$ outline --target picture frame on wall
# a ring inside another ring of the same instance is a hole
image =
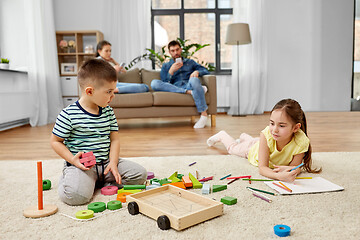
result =
[[[76,63],[61,63],[61,74],[64,75],[76,75],[77,73],[77,67]]]

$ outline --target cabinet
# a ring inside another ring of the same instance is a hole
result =
[[[60,74],[61,78],[61,84],[63,95],[63,101],[65,106],[77,100],[79,95],[79,88],[77,82],[77,72],[82,63],[87,60],[95,57],[96,50],[96,46],[98,42],[103,40],[103,34],[99,31],[57,31],[56,33],[58,64]]]

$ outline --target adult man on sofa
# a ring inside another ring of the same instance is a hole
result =
[[[206,110],[208,109],[205,98],[205,94],[207,90],[206,86],[202,86],[200,81],[198,77],[209,74],[208,70],[204,67],[194,61],[194,60],[186,58],[182,59],[181,56],[182,49],[178,41],[172,40],[168,45],[168,49],[170,54],[172,58],[169,62],[163,64],[160,74],[161,80],[154,79],[151,83],[151,88],[155,91],[161,91],[181,93],[188,94],[192,94],[197,109],[200,114],[200,118],[193,127],[196,128],[204,128],[206,124],[207,120],[207,114]]]

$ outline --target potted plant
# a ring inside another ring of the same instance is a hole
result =
[[[133,59],[125,68],[127,70],[137,63],[143,60],[150,60],[154,62],[157,67],[161,68],[163,64],[171,59],[171,56],[170,56],[165,53],[165,48],[168,46],[163,46],[165,47],[162,47],[160,52],[156,52],[155,50],[151,49],[146,49],[146,53]],[[206,68],[210,71],[215,71],[215,67],[208,63],[200,60],[194,56],[195,53],[200,50],[210,45],[211,44],[203,44],[203,45],[196,43],[188,44],[187,42],[190,40],[182,40],[181,38],[177,38],[177,40],[180,44],[182,49],[182,53],[181,54],[183,58],[189,58],[194,60],[205,67]]]
[[[9,69],[9,60],[5,58],[1,58],[0,67],[0,69]]]

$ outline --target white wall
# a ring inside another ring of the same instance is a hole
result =
[[[2,58],[8,58],[10,61],[10,69],[17,69],[26,70],[28,63],[28,50],[27,31],[25,25],[24,12],[25,14],[24,4],[24,0],[0,0],[0,54]]]
[[[352,72],[353,16],[354,0],[264,0],[268,40],[268,78],[266,104],[265,110],[269,111],[278,100],[289,97],[298,100],[305,111],[349,111],[350,107]],[[99,30],[103,32],[105,37],[111,35],[101,23],[100,19],[107,17],[102,14],[104,1],[86,0],[54,0],[55,30]],[[220,97],[221,108],[224,103],[229,103],[229,95]],[[222,83],[217,87],[230,87]],[[223,88],[217,91],[227,93]],[[119,8],[119,14],[123,11]]]
[[[265,0],[267,25],[268,45],[268,83],[266,108],[268,112],[279,99],[291,97],[298,100],[305,111],[350,111],[352,72],[353,37],[352,33],[354,4],[353,0],[319,0],[315,1],[311,0]]]

